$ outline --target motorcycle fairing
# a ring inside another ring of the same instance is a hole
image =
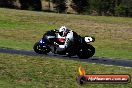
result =
[[[44,44],[45,43],[43,39],[42,38],[39,42],[39,43]]]

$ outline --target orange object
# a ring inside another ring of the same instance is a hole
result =
[[[79,70],[79,75],[82,76],[86,75],[86,71],[85,73],[84,67],[83,69],[80,65]]]

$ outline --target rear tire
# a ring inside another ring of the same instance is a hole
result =
[[[77,52],[77,56],[81,59],[87,59],[93,56],[95,52],[95,49],[92,45],[88,44],[86,45],[80,49],[78,53]]]
[[[42,45],[38,42],[35,43],[33,48],[36,53],[41,54],[46,54],[50,52],[50,50],[48,46],[44,45]]]
[[[75,56],[76,55],[78,50],[76,46],[75,45],[71,45],[67,50],[67,55],[68,57]]]

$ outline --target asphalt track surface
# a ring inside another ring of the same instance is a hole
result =
[[[0,53],[16,54],[21,55],[36,56],[43,56],[54,57],[62,59],[73,60],[85,62],[97,63],[101,64],[110,65],[122,66],[127,67],[132,67],[132,60],[120,60],[107,58],[103,58],[93,57],[86,59],[80,59],[76,56],[70,58],[68,57],[63,55],[59,55],[50,53],[47,55],[38,54],[33,51],[18,50],[5,48],[0,48]]]

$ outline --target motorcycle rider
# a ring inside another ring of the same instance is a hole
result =
[[[73,31],[71,30],[70,30],[64,26],[63,26],[59,29],[59,33],[58,37],[66,38],[65,39],[65,45],[67,48],[69,44],[71,41],[72,43],[74,39],[73,35]]]
[[[69,29],[64,26],[62,26],[58,29],[58,33],[57,38],[64,38],[65,40],[65,41],[64,45],[58,45],[57,49],[55,49],[59,52],[66,51],[64,50],[69,49],[70,45],[71,46],[75,41],[76,43],[77,37],[74,36],[78,36],[77,33],[76,33],[73,31]]]

